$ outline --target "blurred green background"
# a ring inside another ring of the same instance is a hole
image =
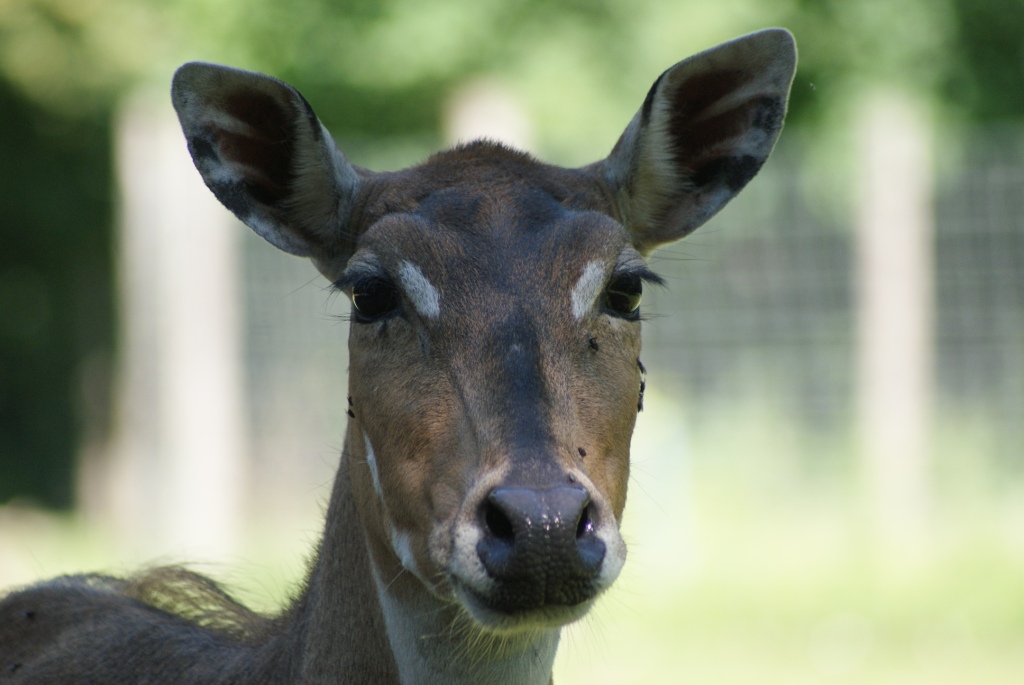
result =
[[[1024,0],[563,0],[0,0],[0,588],[73,569],[127,570],[154,560],[181,561],[185,551],[120,538],[116,528],[82,504],[81,463],[117,433],[117,377],[123,340],[117,286],[119,198],[114,140],[124,104],[140,93],[166,92],[175,66],[197,58],[270,73],[299,87],[354,163],[380,170],[410,165],[449,141],[445,130],[452,103],[468,85],[485,83],[513,101],[529,124],[532,151],[547,161],[582,165],[606,154],[660,72],[683,57],[754,29],[783,25],[795,33],[801,53],[786,130],[775,156],[740,199],[697,235],[654,256],[670,287],[648,295],[645,336],[651,391],[638,428],[626,530],[632,556],[620,584],[595,614],[565,636],[556,674],[560,683],[928,684],[1024,683],[1024,205]],[[929,150],[930,243],[927,414],[919,490],[926,509],[891,535],[880,523],[865,456],[858,365],[857,215],[864,185],[862,119],[878,95],[910,104]],[[246,377],[254,454],[288,451],[288,441],[262,437],[278,372],[315,385],[320,367],[344,375],[343,302],[330,301],[303,264],[277,267],[271,249],[244,235]],[[261,607],[275,607],[293,589],[316,535],[318,510],[341,438],[344,386],[327,390],[296,459],[316,464],[289,498],[310,500],[293,518],[251,515],[230,555],[206,568]],[[284,313],[311,308],[312,341],[271,339]],[[266,358],[291,354],[325,366],[299,369]]]

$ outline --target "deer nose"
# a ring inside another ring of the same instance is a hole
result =
[[[595,593],[593,580],[600,572],[606,549],[596,532],[595,508],[586,489],[576,486],[559,486],[546,489],[518,487],[497,487],[486,496],[481,505],[483,535],[477,546],[477,552],[486,571],[498,584],[493,599],[498,608],[511,612],[531,609],[546,605],[575,605],[593,598]]]

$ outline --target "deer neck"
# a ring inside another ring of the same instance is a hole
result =
[[[382,685],[543,685],[551,683],[551,672],[560,633],[558,628],[503,637],[483,632],[456,604],[439,599],[409,572],[389,579],[376,568],[354,500],[346,454],[342,461],[329,504],[324,536],[305,591],[294,610],[292,635],[300,642],[302,683],[330,684],[371,682]]]
[[[306,588],[293,613],[292,634],[299,644],[301,684],[338,685],[350,683],[378,683],[382,685],[397,685],[401,683],[389,642],[367,551],[365,536],[353,498],[347,466],[348,461],[343,455],[329,503],[324,534]]]

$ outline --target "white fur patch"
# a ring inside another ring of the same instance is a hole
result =
[[[577,320],[581,320],[591,309],[600,293],[604,282],[604,268],[602,264],[596,261],[591,261],[585,267],[571,294],[573,314]]]
[[[382,498],[382,489],[380,481],[378,468],[373,448],[367,435],[364,432],[364,440],[366,451],[366,461],[370,469],[374,488],[378,498]]]
[[[393,550],[399,558],[404,568],[415,575],[419,576],[416,561],[412,549],[410,536],[406,533],[397,529],[392,525],[390,528],[390,535]]]
[[[440,294],[416,265],[408,261],[402,261],[399,268],[399,275],[406,294],[416,310],[421,315],[428,318],[437,318],[440,313]]]
[[[604,526],[598,529],[598,537],[605,543],[606,549],[605,559],[602,564],[598,579],[599,584],[602,590],[610,587],[618,577],[626,561],[627,551],[626,545],[618,531],[608,526]]]

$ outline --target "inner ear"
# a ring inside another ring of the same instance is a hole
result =
[[[619,208],[637,249],[644,253],[663,243],[679,239],[709,220],[752,179],[769,155],[782,128],[796,61],[795,44],[789,32],[774,28],[737,39],[690,58],[670,68],[654,83],[643,105],[604,164],[605,176],[615,191]]]
[[[288,253],[310,257],[320,266],[345,258],[351,246],[347,228],[360,180],[355,168],[344,158],[306,100],[291,86],[268,76],[210,64],[192,63],[182,66],[175,75],[172,87],[172,99],[196,167],[209,187],[226,207],[264,238]]]

